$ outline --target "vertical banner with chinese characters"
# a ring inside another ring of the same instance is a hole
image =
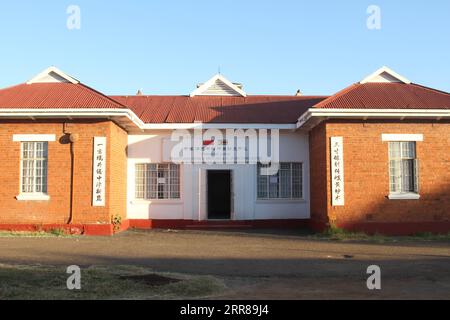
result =
[[[331,177],[332,199],[332,206],[344,206],[344,170],[343,147],[343,137],[331,137]]]
[[[106,137],[94,137],[93,168],[93,206],[105,206],[105,187],[106,165]]]

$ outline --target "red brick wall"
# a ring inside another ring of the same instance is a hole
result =
[[[111,216],[116,215],[121,216],[123,222],[126,218],[127,207],[126,203],[127,199],[127,154],[128,136],[126,131],[119,127],[112,124],[110,127],[110,137],[108,147],[109,145],[111,159],[109,175],[110,175],[110,184],[111,186],[109,195],[110,203],[110,210]]]
[[[327,211],[327,205],[328,201],[327,194],[327,181],[328,177],[327,172],[327,154],[325,123],[324,123],[312,129],[310,133],[310,141],[309,145],[310,151],[310,187],[311,193],[310,197],[311,207],[311,220],[320,224],[324,224],[328,222]]]
[[[330,121],[313,129],[310,136],[311,150],[311,209],[313,222],[319,223],[325,220],[333,221],[338,225],[350,228],[364,228],[378,225],[382,233],[383,224],[416,224],[417,231],[429,231],[420,229],[420,223],[424,226],[434,224],[448,227],[450,220],[450,122],[423,122],[417,123],[393,122]],[[420,162],[420,200],[389,200],[388,143],[380,141],[382,133],[424,134],[424,142],[417,142],[417,157]],[[345,207],[331,207],[330,167],[330,140],[331,136],[342,136],[344,140],[345,200]],[[322,204],[323,192],[327,193],[326,209]],[[326,187],[320,182],[313,182],[317,179],[322,180],[324,176],[326,172]],[[323,164],[324,156],[315,149],[326,150],[326,160]]]
[[[79,133],[79,139],[74,146],[74,159],[75,163],[73,217],[73,223],[89,224],[94,223],[110,223],[112,214],[126,215],[126,192],[122,192],[126,187],[126,133],[110,121],[93,121],[87,120],[74,122],[52,121],[29,122],[21,121],[0,121],[0,143],[2,147],[0,154],[0,163],[2,163],[0,191],[0,224],[63,224],[68,222],[70,211],[70,170],[71,166],[70,149],[66,133]],[[56,142],[48,142],[48,193],[50,197],[50,201],[19,201],[15,198],[20,192],[20,142],[13,142],[13,134],[56,134]],[[106,136],[108,143],[107,154],[106,207],[92,207],[92,170],[93,136]]]

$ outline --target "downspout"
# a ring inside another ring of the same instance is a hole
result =
[[[74,219],[73,207],[74,201],[74,177],[75,167],[74,169],[75,163],[74,159],[75,157],[74,153],[74,149],[75,141],[76,143],[79,139],[79,135],[77,134],[73,134],[73,133],[69,135],[70,145],[71,166],[70,192],[70,198],[69,217],[68,224],[72,224]]]
[[[199,165],[198,172],[198,221],[201,221],[201,202],[202,192],[201,194],[202,188],[201,182],[202,180],[201,168]]]

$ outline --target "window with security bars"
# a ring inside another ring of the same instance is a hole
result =
[[[175,164],[136,164],[135,171],[135,198],[138,199],[152,200],[159,199],[180,199],[180,166]]]
[[[416,142],[389,142],[389,166],[390,188],[390,193],[394,194],[409,193],[419,193],[419,162],[416,158]]]
[[[47,194],[47,173],[48,151],[48,142],[21,142],[21,164],[22,168],[21,183],[21,193],[33,194],[31,193],[40,194]]]
[[[261,169],[267,168],[267,165],[258,164],[257,173],[257,198],[262,200],[273,199],[303,199],[303,189],[302,182],[303,180],[302,163],[280,163],[279,171],[274,175],[263,175]]]

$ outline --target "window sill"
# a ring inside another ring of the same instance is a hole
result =
[[[399,194],[392,194],[388,195],[388,199],[393,200],[418,200],[420,199],[420,195],[415,193],[401,193]]]
[[[18,194],[20,195],[16,196],[16,200],[21,201],[48,201],[50,200],[50,196],[45,194]]]

